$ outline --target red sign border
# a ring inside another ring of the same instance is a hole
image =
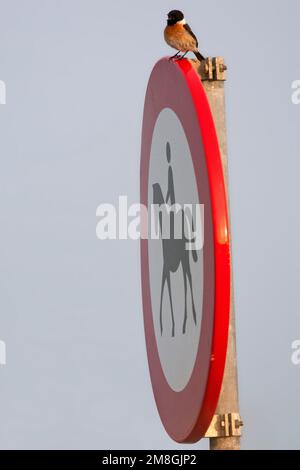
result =
[[[149,80],[145,101],[142,136],[140,179],[140,196],[141,204],[148,205],[148,179],[150,154],[153,130],[158,116],[165,107],[173,109],[183,125],[190,147],[200,201],[204,203],[205,222],[204,247],[204,288],[203,311],[199,344],[194,368],[190,379],[185,389],[178,393],[172,390],[166,380],[160,363],[153,323],[149,277],[148,243],[146,239],[141,239],[141,264],[144,322],[148,360],[153,391],[160,416],[166,430],[175,441],[191,443],[198,441],[205,433],[215,412],[221,388],[226,358],[230,310],[230,269],[231,261],[226,192],[219,146],[213,118],[204,88],[198,75],[189,60],[170,61],[165,57],[155,65]],[[205,173],[208,178],[202,178]]]

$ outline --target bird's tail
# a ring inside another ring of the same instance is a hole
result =
[[[194,51],[193,51],[195,55],[200,62],[206,59],[205,58],[198,50]]]

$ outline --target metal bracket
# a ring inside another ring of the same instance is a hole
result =
[[[243,422],[241,420],[239,413],[229,413],[225,414],[215,414],[208,429],[206,432],[204,437],[209,438],[217,438],[224,437],[241,436],[242,434],[241,427],[243,426]]]
[[[227,68],[222,57],[207,57],[204,61],[200,62],[194,59],[190,59],[199,74],[202,80],[217,81],[226,81],[226,72]]]

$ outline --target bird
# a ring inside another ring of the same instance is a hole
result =
[[[167,18],[167,25],[164,30],[164,37],[167,44],[178,51],[175,55],[169,58],[171,59],[175,58],[182,59],[190,51],[194,53],[196,57],[200,62],[206,59],[199,51],[198,48],[198,42],[197,38],[190,27],[186,22],[184,15],[181,11],[177,10],[173,10],[168,13]],[[183,55],[178,57],[181,52],[185,53]]]

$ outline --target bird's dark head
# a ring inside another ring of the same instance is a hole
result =
[[[173,10],[169,12],[167,16],[167,22],[168,26],[171,26],[176,24],[176,23],[184,21],[184,15],[181,11],[177,10]]]

